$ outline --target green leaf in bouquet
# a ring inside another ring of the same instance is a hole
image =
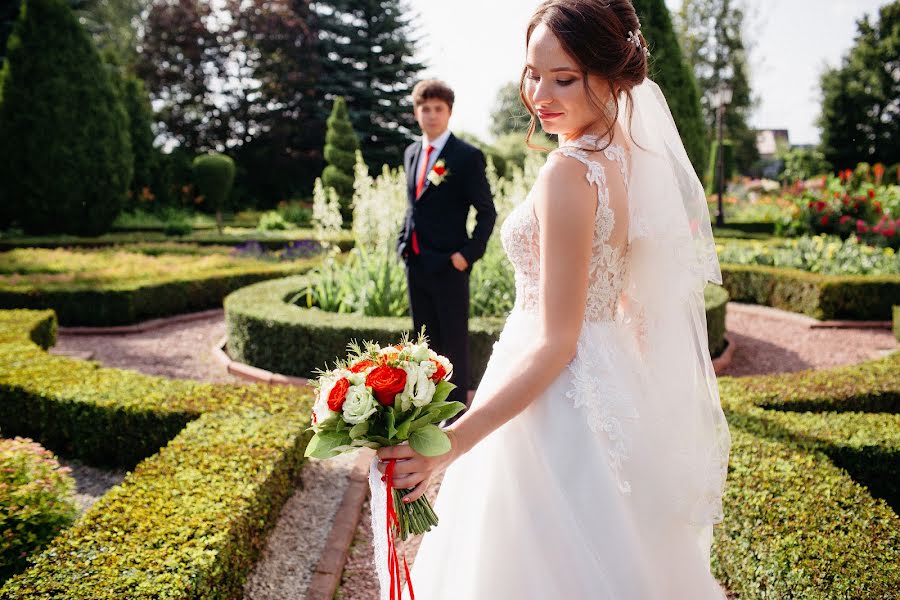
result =
[[[432,403],[437,402],[444,402],[452,390],[456,388],[457,386],[445,380],[441,380],[436,386],[434,394],[432,399]]]
[[[418,416],[421,412],[421,407],[416,407],[397,427],[396,437],[401,440],[406,440],[408,438],[412,423]]]
[[[395,425],[396,419],[394,408],[390,407],[385,413],[385,417],[387,426],[388,436],[389,439],[394,439],[396,435],[396,429]]]
[[[368,440],[377,444],[382,447],[384,447],[392,445],[392,441],[385,437],[376,435],[368,435],[367,438]]]
[[[340,454],[341,447],[350,445],[352,440],[347,432],[326,431],[315,434],[311,439],[306,448],[305,457],[310,457],[324,459],[331,458]]]
[[[444,431],[434,425],[427,425],[412,432],[409,439],[409,444],[415,451],[424,456],[437,456],[448,452],[451,448],[451,444],[449,438]]]
[[[355,440],[364,436],[368,433],[369,427],[368,421],[364,421],[360,423],[355,425],[350,429],[349,434],[350,438]]]
[[[466,409],[465,404],[459,402],[449,402],[435,408],[430,411],[431,419],[431,423],[437,423],[452,418],[461,412]]]

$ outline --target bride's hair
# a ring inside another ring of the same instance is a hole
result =
[[[619,111],[619,91],[626,94],[630,113],[632,104],[630,91],[647,77],[648,63],[647,43],[640,31],[640,24],[631,0],[547,0],[539,6],[529,22],[526,37],[526,48],[536,27],[543,23],[556,36],[566,53],[575,59],[583,73],[583,85],[590,102],[597,110],[598,118],[576,134],[581,135],[594,125],[599,124],[604,132],[600,139],[610,140]],[[615,115],[607,114],[603,103],[588,85],[588,75],[595,75],[607,83],[615,108]],[[531,139],[536,129],[536,114],[525,93],[525,78],[528,71],[525,67],[520,80],[520,97],[531,116],[526,142],[532,148]]]

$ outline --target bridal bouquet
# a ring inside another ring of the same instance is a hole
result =
[[[424,456],[436,456],[451,450],[450,440],[437,424],[456,415],[466,407],[462,403],[445,401],[449,394],[456,386],[448,381],[452,374],[453,366],[447,359],[431,350],[421,334],[415,344],[406,340],[394,346],[382,347],[367,341],[362,349],[356,342],[349,345],[349,356],[329,371],[320,371],[315,383],[316,393],[311,429],[315,432],[306,449],[306,457],[329,458],[364,447],[376,449],[408,442],[413,449]],[[397,490],[392,488],[393,460],[389,462],[384,478],[387,488],[388,529],[393,529],[403,541],[411,535],[423,534],[438,524],[438,519],[425,495],[408,505],[399,501],[412,490]]]

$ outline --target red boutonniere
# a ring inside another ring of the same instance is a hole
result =
[[[446,177],[450,175],[450,171],[446,167],[446,162],[442,159],[437,161],[428,175],[429,182],[436,186],[440,185]]]

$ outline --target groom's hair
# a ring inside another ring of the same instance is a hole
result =
[[[421,81],[415,85],[412,92],[413,106],[417,107],[426,101],[434,99],[441,100],[447,103],[451,110],[453,107],[455,96],[453,90],[443,81],[436,79],[429,79]]]

